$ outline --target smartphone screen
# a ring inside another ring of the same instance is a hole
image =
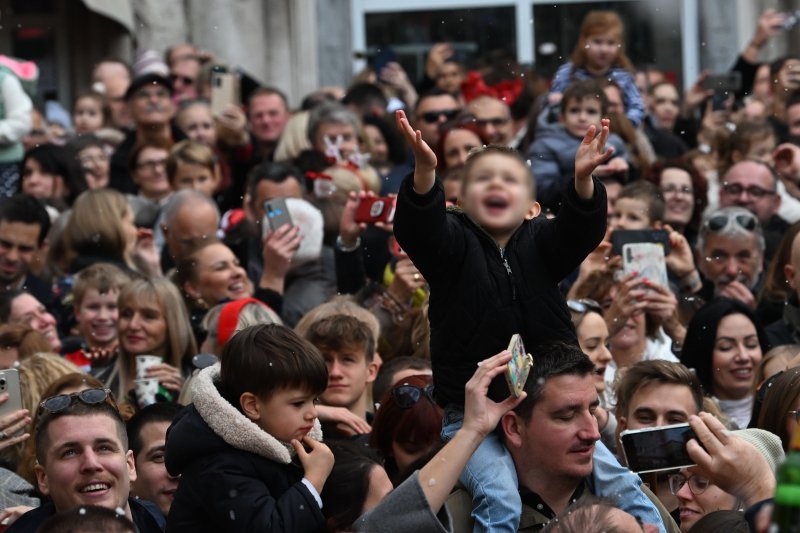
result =
[[[265,218],[268,223],[269,229],[274,232],[279,228],[286,224],[293,225],[293,223],[284,198],[274,198],[264,202],[264,206]]]
[[[629,469],[637,473],[655,472],[681,469],[695,464],[689,456],[686,449],[687,442],[696,436],[688,423],[644,429],[623,431],[620,435],[624,455]]]

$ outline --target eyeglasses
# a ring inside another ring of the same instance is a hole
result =
[[[432,111],[421,114],[422,120],[429,124],[435,123],[439,121],[440,117],[444,117],[447,121],[457,116],[461,109],[450,109],[448,110]]]
[[[150,160],[139,162],[135,167],[140,170],[145,169],[150,171],[154,171],[158,168],[166,168],[167,159],[161,159],[159,160]]]
[[[602,314],[602,306],[596,301],[592,299],[579,299],[575,300],[568,300],[567,305],[570,311],[577,313],[584,314],[590,312],[594,312]]]
[[[423,395],[427,396],[431,402],[435,405],[435,402],[433,398],[433,385],[429,385],[423,388],[417,386],[404,384],[393,388],[391,392],[396,404],[402,409],[408,409],[412,407],[421,399]]]
[[[748,196],[758,199],[762,198],[766,196],[771,196],[776,194],[776,191],[762,188],[754,185],[745,187],[739,184],[725,182],[722,186],[722,191],[726,194],[733,196],[739,196],[742,192],[746,192]]]
[[[78,157],[78,161],[83,165],[89,165],[105,163],[109,160],[109,156],[104,153],[97,155],[85,155]]]
[[[485,128],[490,125],[496,128],[504,126],[510,122],[510,118],[504,117],[495,117],[497,118],[483,119],[478,119],[476,118],[474,122],[481,128]]]
[[[677,492],[688,482],[691,493],[695,495],[700,495],[709,487],[710,483],[709,479],[698,475],[694,475],[687,477],[682,474],[678,473],[669,476],[668,480],[670,491],[673,495],[677,495]]]
[[[751,213],[731,213],[729,214],[721,214],[715,215],[706,220],[705,225],[708,230],[715,232],[720,231],[729,225],[731,221],[735,221],[739,226],[749,232],[754,231],[758,222],[756,217]]]
[[[87,405],[97,405],[106,402],[109,398],[116,409],[116,403],[110,389],[93,388],[69,394],[63,394],[50,397],[41,402],[39,408],[39,412],[46,411],[52,413],[58,413],[68,408],[77,401],[79,401]]]
[[[674,184],[669,184],[662,187],[661,190],[662,194],[674,194],[693,195],[693,189],[689,186],[678,186]]]

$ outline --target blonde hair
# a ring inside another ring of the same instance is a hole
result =
[[[344,315],[351,316],[366,324],[372,333],[374,338],[375,346],[377,346],[381,333],[380,324],[377,319],[370,311],[359,305],[349,297],[342,295],[336,295],[327,302],[323,303],[312,309],[302,317],[295,327],[295,331],[302,337],[306,339],[311,326],[315,323],[325,318],[337,315]]]
[[[295,159],[301,152],[311,149],[311,145],[307,135],[310,113],[307,111],[301,111],[291,116],[287,122],[278,142],[275,150],[274,161],[290,161]]]
[[[179,369],[184,361],[187,361],[197,353],[197,347],[191,328],[190,318],[179,291],[172,282],[162,276],[148,279],[136,279],[122,289],[118,299],[120,316],[128,308],[148,302],[154,302],[161,311],[167,327],[166,351],[165,362]],[[123,391],[127,379],[127,375],[134,370],[136,353],[126,353],[121,345],[118,361],[120,391],[114,391],[118,398],[124,398],[127,391]]]
[[[168,158],[166,164],[167,175],[170,182],[174,186],[173,182],[178,170],[179,164],[197,165],[205,168],[210,171],[212,175],[216,175],[218,169],[216,158],[211,148],[204,144],[189,140],[184,140],[174,145],[170,148]]]
[[[82,192],[75,201],[65,228],[63,237],[68,262],[77,256],[98,256],[128,262],[125,256],[127,245],[127,237],[122,221],[130,209],[126,198],[120,193],[112,189],[95,189]]]
[[[332,179],[336,188],[337,192],[343,192],[345,195],[350,192],[371,191],[379,195],[381,188],[380,179],[376,171],[371,166],[365,166],[359,169],[352,168],[342,165],[334,165],[324,170],[323,173],[329,175]]]

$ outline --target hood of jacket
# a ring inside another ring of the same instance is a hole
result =
[[[192,390],[193,404],[182,412],[169,429],[167,434],[166,461],[169,471],[174,474],[182,473],[189,464],[203,457],[228,450],[232,447],[244,451],[249,452],[281,464],[289,464],[296,453],[290,444],[279,440],[262,429],[227,401],[220,393],[217,387],[220,376],[220,363],[199,371],[192,381]],[[322,432],[319,420],[315,419],[313,428],[308,435],[317,441],[322,441]]]

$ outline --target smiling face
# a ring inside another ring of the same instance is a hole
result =
[[[577,329],[578,342],[582,351],[587,354],[595,365],[595,371],[594,375],[595,387],[598,393],[604,392],[605,387],[604,376],[606,368],[612,357],[607,345],[609,341],[609,333],[604,319],[600,314],[593,312],[588,312],[581,321]]]
[[[165,444],[166,432],[170,425],[170,421],[146,423],[140,430],[141,449],[135,459],[137,478],[131,485],[131,493],[135,496],[155,503],[166,517],[168,513],[180,478],[171,476],[167,471],[165,465]]]
[[[38,332],[45,337],[52,347],[54,352],[58,352],[61,348],[61,344],[56,327],[56,320],[35,297],[24,292],[12,301],[9,319],[9,323],[28,324],[33,330]]]
[[[683,484],[676,494],[679,501],[680,523],[680,531],[685,532],[690,530],[694,524],[704,516],[714,511],[735,509],[737,499],[732,495],[724,491],[715,485],[710,483],[701,494],[694,494],[691,490],[692,481]],[[688,478],[692,475],[688,470],[684,469],[679,472]]]
[[[296,389],[292,388],[278,390],[265,399],[257,398],[258,418],[254,422],[262,429],[280,441],[288,442],[294,439],[301,440],[312,428],[317,415],[315,404],[315,395],[303,389]]]
[[[153,83],[142,87],[133,94],[128,102],[130,113],[133,120],[137,126],[162,127],[168,123],[172,118],[175,110],[168,88],[156,83]]]
[[[91,287],[86,290],[82,300],[75,308],[75,317],[79,331],[92,347],[104,347],[115,343],[117,339],[118,305],[118,291],[113,289],[102,294],[95,288]]]
[[[167,338],[168,326],[161,306],[155,301],[138,302],[128,301],[121,301],[119,307],[119,319],[118,328],[120,345],[128,354],[139,355],[148,354],[164,356],[167,350]]]
[[[464,181],[462,196],[463,209],[503,246],[507,240],[533,210],[538,214],[538,206],[531,198],[532,179],[528,170],[523,163],[510,156],[499,153],[487,153],[481,155],[469,165]]]
[[[185,289],[191,296],[203,298],[210,306],[226,299],[235,300],[252,295],[253,289],[244,269],[232,251],[222,243],[216,243],[205,247],[196,254],[195,258],[196,272],[195,281],[187,283]]]
[[[167,176],[166,168],[166,164],[168,156],[168,150],[157,147],[149,146],[142,149],[138,155],[135,168],[132,175],[134,183],[139,187],[140,194],[146,198],[154,200],[159,200],[169,195],[172,189]]]
[[[755,327],[748,317],[742,314],[734,314],[724,317],[719,323],[712,356],[712,393],[721,400],[740,399],[747,397],[752,389],[755,367],[762,358],[762,352]]]
[[[81,505],[96,505],[112,509],[121,508],[128,509],[127,499],[130,491],[130,482],[136,479],[136,471],[132,453],[124,448],[119,436],[117,422],[106,414],[94,414],[86,416],[62,416],[52,421],[47,427],[49,447],[45,453],[45,465],[37,464],[35,468],[39,488],[42,493],[51,497],[57,511],[63,511]]]
[[[694,204],[693,187],[690,174],[684,170],[677,168],[667,168],[662,172],[660,180],[660,189],[665,202],[665,210],[664,221],[676,227],[683,227],[687,225],[691,219],[694,211]]]

